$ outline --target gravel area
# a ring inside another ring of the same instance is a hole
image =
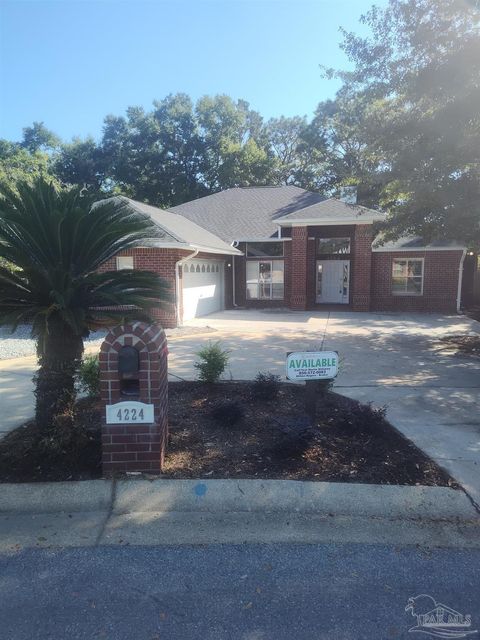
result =
[[[0,360],[36,355],[35,341],[30,337],[30,325],[20,325],[13,334],[9,329],[0,327]],[[210,327],[190,327],[186,326],[173,329],[167,329],[166,334],[168,338],[183,337],[196,334],[215,332],[216,330]],[[94,346],[99,348],[106,334],[105,330],[92,333],[89,338],[85,342],[85,346]]]
[[[35,341],[30,337],[30,325],[20,325],[13,334],[8,328],[0,328],[0,360],[36,355]],[[91,334],[90,338],[84,342],[87,345],[100,347],[102,341],[105,335],[105,331],[99,331]]]

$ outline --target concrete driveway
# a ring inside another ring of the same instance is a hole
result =
[[[169,363],[171,379],[192,379],[196,376],[193,364],[197,348],[211,340],[219,340],[232,352],[226,378],[252,379],[260,369],[271,371],[283,376],[286,351],[320,348],[339,351],[340,356],[340,372],[334,388],[339,392],[362,401],[387,406],[387,416],[403,433],[451,472],[464,486],[475,501],[480,505],[480,358],[459,355],[453,350],[444,348],[438,339],[451,334],[480,333],[480,323],[464,316],[447,316],[432,314],[389,314],[337,312],[235,311],[222,312],[189,322],[188,326],[205,329],[206,333],[171,339]],[[34,370],[34,358],[0,362],[0,431],[8,431],[33,412],[31,377]]]

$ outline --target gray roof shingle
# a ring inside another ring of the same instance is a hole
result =
[[[162,232],[162,236],[156,241],[152,241],[152,246],[170,244],[173,246],[180,244],[193,248],[198,248],[213,253],[217,253],[229,255],[241,255],[240,251],[236,249],[213,233],[191,220],[181,215],[146,204],[132,200],[122,196],[116,196],[127,204],[136,211],[149,216],[160,228]]]
[[[334,198],[330,198],[293,212],[283,217],[280,222],[285,223],[303,220],[309,220],[321,222],[331,222],[340,224],[344,221],[350,224],[354,221],[369,223],[373,221],[384,221],[386,217],[384,213],[355,204],[349,204],[341,200]]]
[[[277,232],[277,222],[280,218],[326,199],[319,194],[307,191],[296,186],[271,186],[262,187],[233,188],[173,207],[170,211],[184,216],[228,242],[235,240],[262,239],[274,236]]]

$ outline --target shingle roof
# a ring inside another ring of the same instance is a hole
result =
[[[435,240],[427,244],[420,236],[409,236],[401,237],[394,241],[389,241],[382,244],[378,243],[382,241],[380,235],[373,244],[373,251],[377,252],[388,251],[400,251],[433,250],[447,250],[464,249],[465,247],[461,242],[452,240]]]
[[[122,196],[118,196],[124,201],[128,203],[132,208],[141,213],[149,216],[162,230],[162,236],[158,241],[153,243],[153,246],[158,245],[172,244],[172,246],[180,244],[210,252],[232,255],[241,255],[241,252],[222,240],[218,236],[203,228],[194,222],[180,215],[129,199]]]
[[[256,239],[263,239],[268,238],[276,234],[278,220],[291,213],[322,201],[324,197],[317,193],[310,192],[294,186],[274,186],[264,187],[233,188],[173,207],[170,211],[184,216],[228,242],[235,240]]]
[[[361,223],[363,222],[368,223],[375,221],[383,221],[387,217],[384,213],[354,204],[348,204],[341,200],[334,198],[330,198],[293,212],[283,217],[279,223],[282,224],[297,221],[306,220],[319,223],[323,222],[327,222],[342,224],[342,222],[351,224],[356,222]]]

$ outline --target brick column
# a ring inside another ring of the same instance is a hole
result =
[[[372,260],[372,252],[371,247],[373,238],[372,231],[372,225],[355,225],[353,249],[352,274],[352,307],[354,311],[369,311],[371,307],[371,282]]]
[[[298,310],[306,310],[307,306],[307,276],[308,254],[308,231],[307,227],[292,227],[291,255],[291,281],[290,304],[291,309]]]
[[[105,407],[102,418],[102,464],[104,476],[117,471],[147,471],[151,473],[159,473],[162,467],[168,435],[168,368],[167,361],[168,353],[166,337],[163,328],[159,325],[149,325],[139,322],[117,327],[111,330],[102,344],[100,355],[100,371],[101,397],[103,406],[127,400],[132,400],[154,405],[154,422],[149,424],[106,424]],[[137,397],[121,397],[121,379],[118,369],[118,354],[123,346],[132,346],[139,351],[139,392]]]

